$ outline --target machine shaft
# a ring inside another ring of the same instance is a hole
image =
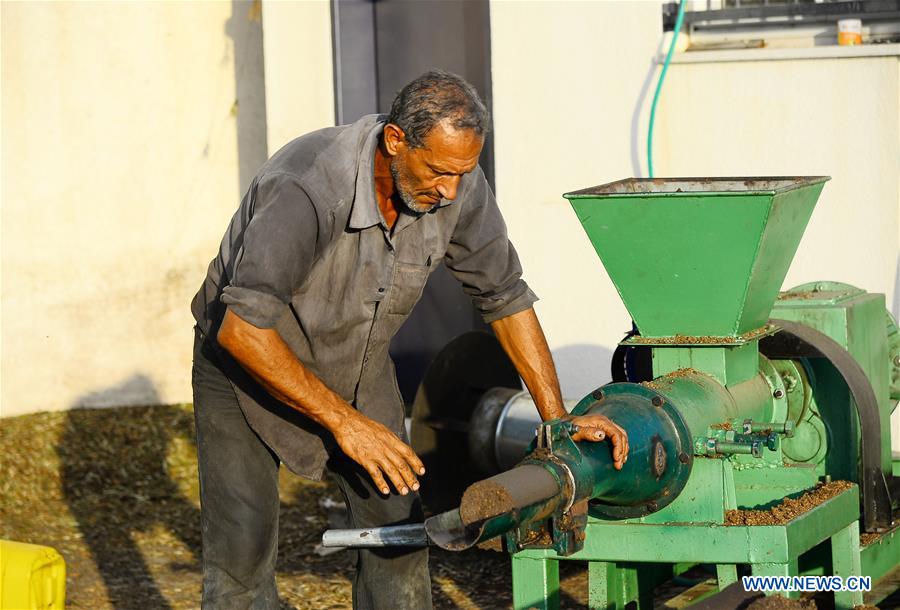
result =
[[[428,545],[424,524],[413,524],[399,525],[362,529],[340,529],[328,530],[322,535],[322,547],[365,548],[395,546],[423,547]]]

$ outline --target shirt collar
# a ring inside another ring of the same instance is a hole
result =
[[[363,229],[383,223],[383,218],[376,201],[374,179],[374,154],[386,121],[384,116],[378,116],[375,124],[369,132],[362,147],[358,160],[355,190],[349,222],[350,229]]]

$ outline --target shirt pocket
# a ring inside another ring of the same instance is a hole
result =
[[[432,267],[432,261],[430,256],[428,262],[424,264],[407,263],[397,261],[393,273],[391,289],[387,310],[389,314],[408,315],[421,296]]]

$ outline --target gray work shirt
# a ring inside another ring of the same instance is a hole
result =
[[[480,167],[461,178],[455,201],[442,200],[430,212],[418,217],[401,213],[390,231],[376,203],[373,170],[375,152],[386,118],[372,114],[350,125],[323,129],[296,139],[277,152],[259,171],[231,221],[204,282],[193,301],[192,310],[202,334],[215,338],[226,307],[257,328],[275,328],[301,362],[330,388],[360,411],[405,438],[403,404],[388,351],[390,341],[419,299],[429,274],[443,261],[488,323],[526,309],[538,300],[521,278],[521,267],[493,195]],[[335,448],[333,437],[300,413],[274,399],[234,365],[228,374],[249,424],[293,472],[315,479],[321,478],[328,453]]]

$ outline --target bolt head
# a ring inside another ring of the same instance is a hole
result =
[[[776,389],[773,395],[776,399],[781,399],[784,395],[784,391],[780,389]]]
[[[654,396],[651,400],[652,405],[656,407],[660,407],[664,404],[664,400],[659,396]]]
[[[595,389],[591,394],[591,395],[593,399],[598,401],[603,399],[603,393],[602,389]]]
[[[688,454],[684,452],[680,452],[678,456],[678,460],[683,464],[687,464],[689,462],[690,458]]]

